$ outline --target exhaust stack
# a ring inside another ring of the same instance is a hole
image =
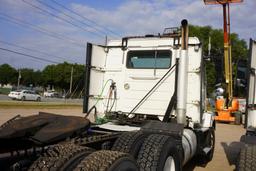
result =
[[[177,122],[182,124],[186,124],[186,113],[187,93],[187,88],[188,68],[188,21],[184,19],[181,23],[182,31],[182,35],[181,40],[182,38],[181,45],[181,49],[179,63],[179,69],[178,73],[179,73],[178,77],[177,94],[177,107],[176,112],[177,118]]]

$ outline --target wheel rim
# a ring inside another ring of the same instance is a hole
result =
[[[175,171],[175,162],[172,156],[170,156],[166,159],[163,171]]]

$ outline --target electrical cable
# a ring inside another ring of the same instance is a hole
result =
[[[80,23],[88,27],[90,27],[94,29],[96,31],[103,34],[104,35],[108,34],[107,33],[95,27],[94,27],[91,25],[76,18],[70,15],[69,15],[58,9],[53,7],[50,5],[42,1],[38,0],[36,0],[36,1],[45,6],[53,10],[63,14],[64,15],[70,18],[75,21]],[[94,33],[96,32],[93,32],[89,30],[88,30],[89,32]]]
[[[70,98],[72,98],[75,94],[78,88],[80,83],[82,83],[80,82],[84,80],[82,79],[81,78],[85,75],[82,74],[76,81],[76,83],[72,86],[72,90],[74,86],[75,88],[73,92],[72,94],[71,92]],[[83,72],[84,72],[84,71],[83,70]]]
[[[112,90],[110,86],[108,93],[108,97],[106,110],[105,110],[107,114],[109,105],[111,98],[112,94]]]
[[[96,106],[101,98],[105,89],[107,84],[108,84],[109,80],[110,81],[114,82],[113,81],[112,79],[108,79],[103,86],[99,96],[96,98],[97,100],[93,106],[89,109],[85,117],[87,118],[92,110],[95,109],[95,113],[96,111],[95,116],[98,116],[96,114],[98,113],[96,112],[97,110]]]
[[[3,48],[0,47],[0,50],[5,51],[16,54],[24,56],[38,60],[51,63],[57,64],[60,63],[52,60],[50,60],[46,59],[31,55],[15,51],[9,49]]]
[[[115,103],[117,97],[116,88],[116,83],[114,82],[113,81],[110,87],[108,102],[106,112],[107,113],[111,112],[112,109]],[[111,101],[112,105],[111,103],[110,108],[108,111],[108,106],[111,99]],[[114,99],[112,103],[112,100],[112,95],[114,95]]]
[[[93,109],[94,109],[94,115],[97,116],[97,110],[96,106],[92,106],[88,112],[86,113],[85,118],[87,118],[90,114]]]
[[[108,79],[103,86],[103,87],[100,94],[97,98],[97,100],[95,104],[94,103],[95,107],[101,98],[105,89],[105,88],[109,81],[113,81],[112,82],[114,81],[112,79]]]
[[[31,3],[24,0],[21,0],[25,3],[38,10],[41,11],[41,14],[46,15],[47,15],[47,14],[56,18],[70,24],[75,27],[80,29],[86,32],[89,32],[92,33],[94,36],[105,37],[97,33],[84,28],[64,18],[54,14],[55,13],[52,13],[42,8]]]
[[[84,45],[63,35],[58,33],[50,32],[50,31],[40,27],[34,25],[28,22],[21,20],[15,18],[7,15],[0,12],[0,19],[8,22],[13,23],[27,29],[29,28],[46,35],[52,38],[54,38],[71,42],[73,44],[83,48],[85,47]],[[28,26],[30,27],[27,27]]]
[[[114,92],[114,99],[109,111],[107,112],[111,112],[117,99],[117,92],[115,91],[117,91],[115,87]]]
[[[103,26],[88,18],[74,11],[69,8],[68,8],[55,0],[51,0],[52,2],[61,7],[64,9],[65,9],[70,12],[84,19],[85,20],[90,22],[96,25],[97,26],[107,30],[109,32],[113,34],[114,35],[119,36],[117,37],[122,37],[121,35],[113,31],[108,28]]]
[[[47,55],[49,57],[58,58],[59,59],[63,59],[67,61],[67,59],[65,58],[53,55],[52,55],[48,53],[33,49],[24,47],[19,45],[8,42],[1,40],[0,41],[1,43],[11,46],[20,48],[26,50],[32,51],[43,54],[43,55]],[[75,63],[77,62],[70,59],[68,60],[72,61],[71,64],[72,62]]]

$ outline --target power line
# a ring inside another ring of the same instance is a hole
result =
[[[0,12],[0,19],[4,20],[8,22],[10,22],[25,28],[27,29],[28,27],[26,26],[29,26],[30,29],[36,30],[36,31],[44,34],[50,37],[62,40],[66,40],[80,47],[83,47],[84,49],[84,45],[83,45],[78,42],[59,33],[50,32],[49,30],[36,26],[30,23],[23,20],[18,19],[7,15]]]
[[[32,51],[43,54],[44,55],[48,55],[46,56],[60,59],[68,60],[66,59],[65,58],[53,55],[52,55],[48,53],[33,49],[24,47],[19,45],[18,45],[8,42],[0,40],[1,43],[6,44],[11,46],[20,48],[26,50]],[[76,62],[70,59],[70,61],[74,62],[75,64]]]
[[[15,51],[9,49],[3,48],[0,47],[0,50],[5,51],[16,54],[28,57],[34,59],[42,61],[52,63],[57,64],[60,63],[52,60],[50,60],[46,59],[31,55]]]
[[[58,19],[70,24],[73,26],[78,28],[86,32],[89,32],[96,36],[96,35],[100,37],[105,37],[97,33],[84,28],[76,24],[75,24],[72,22],[62,17],[56,15],[42,8],[31,3],[24,0],[22,0],[23,2],[29,5],[34,8],[35,8],[40,11],[43,12],[41,13],[45,15],[47,14],[56,18],[58,18]]]
[[[105,34],[106,36],[107,32],[101,30],[96,27],[93,26],[74,17],[65,13],[62,11],[56,8],[55,8],[52,6],[42,1],[38,0],[36,0],[36,1],[45,6],[53,10],[63,14],[64,15],[70,18],[75,21],[80,23],[88,27],[92,28],[96,31],[103,34],[104,36]],[[89,32],[94,33],[96,32],[89,31]]]
[[[88,18],[74,11],[69,8],[68,8],[55,0],[51,0],[52,2],[61,7],[64,9],[65,9],[70,12],[84,19],[85,20],[90,22],[96,25],[97,26],[107,30],[109,32],[113,34],[114,35],[119,36],[117,37],[122,37],[122,36],[106,27],[103,26]]]

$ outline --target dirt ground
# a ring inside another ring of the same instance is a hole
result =
[[[184,171],[201,171],[205,170],[210,171],[231,171],[235,169],[235,165],[240,149],[244,145],[238,142],[240,138],[245,132],[243,126],[239,125],[240,126],[230,124],[218,123],[215,134],[216,134],[215,151],[214,156],[212,161],[205,166],[197,166],[195,161],[191,161],[185,166]],[[19,114],[25,116],[36,114],[40,111],[45,112],[68,115],[83,116],[81,107],[72,107],[67,109],[30,109],[32,108],[26,109],[22,108],[16,109],[13,108],[9,109],[0,109],[0,125],[9,119]]]

